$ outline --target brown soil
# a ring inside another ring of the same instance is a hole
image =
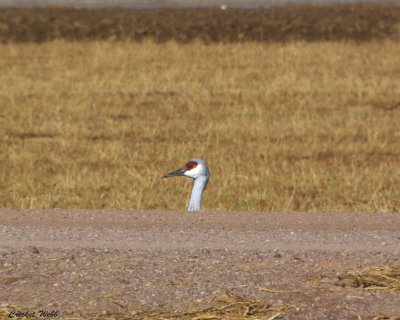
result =
[[[374,266],[399,266],[400,242],[400,215],[349,213],[291,213],[235,212],[199,213],[148,211],[45,210],[2,210],[0,214],[0,307],[9,311],[13,305],[19,310],[58,310],[58,317],[128,314],[134,317],[137,309],[182,310],[189,306],[204,305],[208,299],[218,296],[225,287],[250,299],[259,299],[275,305],[287,304],[291,306],[281,319],[369,319],[381,314],[400,316],[400,293],[369,290],[338,285],[338,275],[345,270],[356,270]],[[266,290],[277,290],[282,292],[271,292]]]
[[[43,8],[39,9],[18,9],[4,8],[0,9],[0,42],[21,41],[41,42],[57,39],[77,40],[102,40],[106,39],[119,40],[131,39],[139,41],[149,39],[159,42],[174,40],[181,42],[188,42],[198,39],[205,42],[270,41],[304,40],[309,41],[332,40],[346,40],[367,41],[375,39],[399,38],[400,28],[400,7],[392,3],[381,4],[377,3],[368,4],[330,5],[313,4],[273,6],[268,9],[230,9],[226,10],[212,9],[172,9],[134,10],[113,8],[92,10],[86,9]]]

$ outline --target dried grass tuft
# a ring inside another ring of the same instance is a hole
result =
[[[396,316],[380,315],[379,315],[375,317],[371,320],[400,320],[400,317]]]
[[[284,313],[290,309],[290,306],[285,304],[275,306],[267,302],[258,300],[252,300],[226,289],[223,295],[211,300],[208,306],[206,307],[184,311],[174,310],[176,311],[158,309],[154,310],[133,310],[118,303],[117,304],[129,314],[102,313],[91,317],[79,318],[72,319],[81,320],[87,319],[94,320],[99,320],[112,318],[116,318],[122,320],[151,319],[166,319],[199,320],[224,319],[236,320],[237,319],[259,319],[261,318],[269,320],[279,319]],[[11,308],[0,308],[0,320],[8,318]]]
[[[367,290],[379,290],[391,292],[400,291],[400,267],[388,266],[383,267],[372,267],[359,271],[348,271],[344,273],[339,276],[339,283],[344,286],[348,286],[365,288]]]
[[[130,312],[131,316],[124,316],[124,319],[172,319],[185,319],[198,320],[221,319],[255,319],[268,316],[270,320],[279,318],[281,314],[290,308],[288,305],[282,305],[274,306],[271,304],[264,301],[254,300],[249,299],[241,295],[234,293],[230,290],[225,290],[224,294],[210,301],[209,306],[202,308],[195,309],[184,311],[174,311],[154,310],[150,311],[144,310]]]

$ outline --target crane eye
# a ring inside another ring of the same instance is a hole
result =
[[[187,170],[189,170],[193,169],[197,167],[198,163],[197,163],[193,161],[189,161],[185,166]]]

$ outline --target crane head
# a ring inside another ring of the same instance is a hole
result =
[[[186,165],[182,168],[172,172],[165,174],[162,178],[172,177],[173,176],[185,176],[190,178],[195,179],[201,176],[204,176],[209,177],[209,171],[206,164],[204,160],[196,158],[195,158],[186,163]]]

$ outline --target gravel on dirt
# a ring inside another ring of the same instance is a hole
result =
[[[250,299],[262,299],[274,305],[285,303],[292,306],[283,319],[359,319],[369,319],[379,314],[400,315],[400,293],[367,290],[338,285],[338,277],[342,271],[361,269],[372,266],[399,266],[400,250],[400,215],[391,214],[341,213],[322,213],[212,212],[202,213],[114,210],[17,210],[1,209],[0,214],[0,307],[21,310],[58,310],[58,318],[92,316],[98,314],[133,314],[140,309],[182,310],[188,307],[205,304],[207,300],[217,296],[227,288]]]

